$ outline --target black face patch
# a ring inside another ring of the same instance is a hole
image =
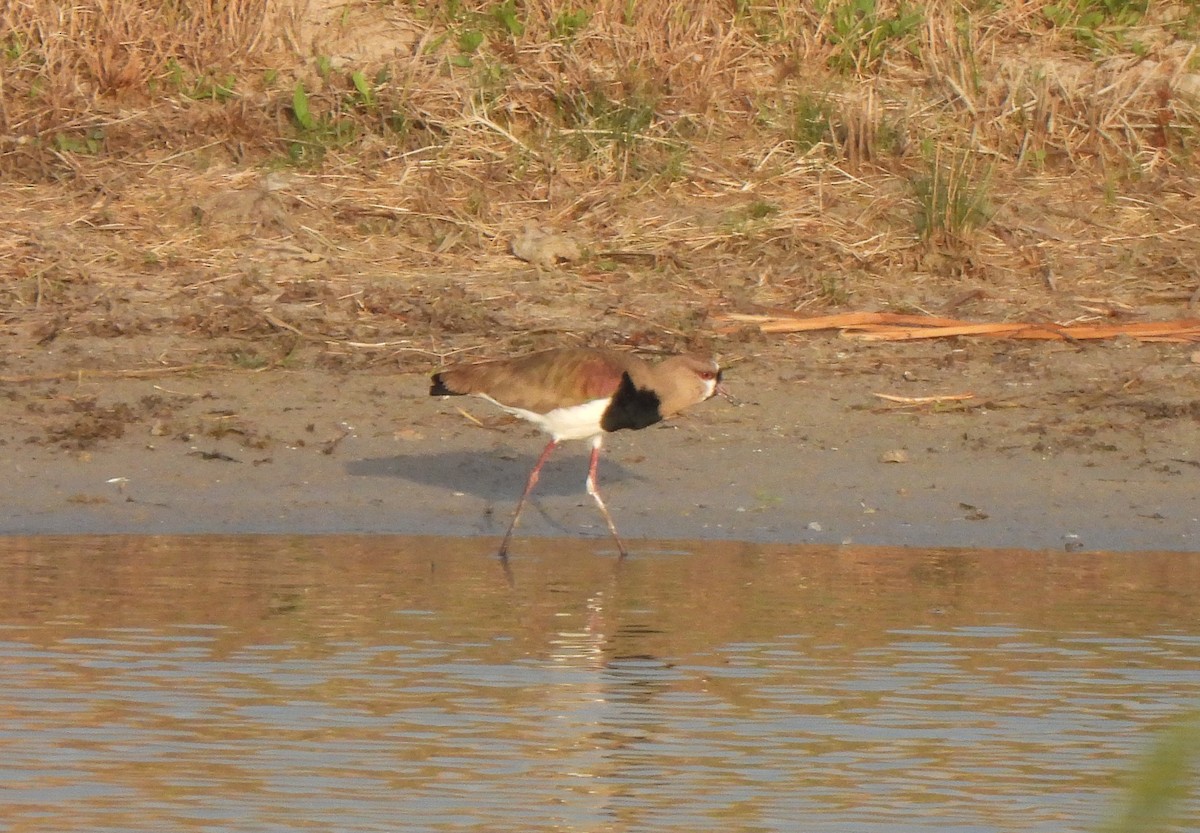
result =
[[[601,417],[601,427],[606,433],[624,429],[642,429],[662,420],[661,401],[658,395],[650,389],[637,389],[628,373],[624,373],[610,404]]]

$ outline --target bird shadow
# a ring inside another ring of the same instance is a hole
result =
[[[345,471],[349,476],[392,478],[468,494],[490,501],[516,501],[537,459],[536,454],[500,452],[501,454],[462,450],[359,459],[346,462]],[[543,467],[532,497],[586,495],[585,483],[588,466],[588,456],[558,449]],[[598,480],[602,494],[606,485],[639,478],[629,468],[602,456],[598,468]]]

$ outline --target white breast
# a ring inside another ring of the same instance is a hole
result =
[[[560,441],[568,440],[587,439],[601,434],[600,419],[610,402],[609,398],[596,399],[574,406],[558,408],[543,414],[505,405],[484,394],[479,395],[509,413],[534,424],[554,439]]]

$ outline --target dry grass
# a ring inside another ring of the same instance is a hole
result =
[[[170,349],[176,362],[198,361],[215,351],[249,365],[299,361],[423,361],[509,333],[515,348],[568,339],[669,346],[712,338],[711,312],[758,307],[923,310],[971,304],[973,316],[1077,316],[1082,302],[1123,315],[1186,303],[1200,282],[1200,196],[1194,183],[1200,155],[1200,15],[1191,4],[1155,3],[1152,15],[1119,0],[988,4],[931,0],[914,15],[893,0],[875,3],[636,2],[559,3],[346,4],[329,0],[237,0],[155,5],[126,0],[15,0],[0,11],[0,187],[10,211],[0,218],[0,251],[9,267],[0,288],[0,310],[25,345],[84,335],[135,345],[171,334],[198,337]],[[529,222],[571,233],[589,253],[581,263],[550,271],[532,270],[508,255],[509,241]]]

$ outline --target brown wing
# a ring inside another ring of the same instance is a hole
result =
[[[542,413],[612,395],[618,387],[623,373],[641,362],[637,358],[616,352],[581,348],[568,348],[541,352],[514,359],[493,361],[452,367],[437,374],[436,380],[446,391],[456,394],[484,394],[505,405]]]

